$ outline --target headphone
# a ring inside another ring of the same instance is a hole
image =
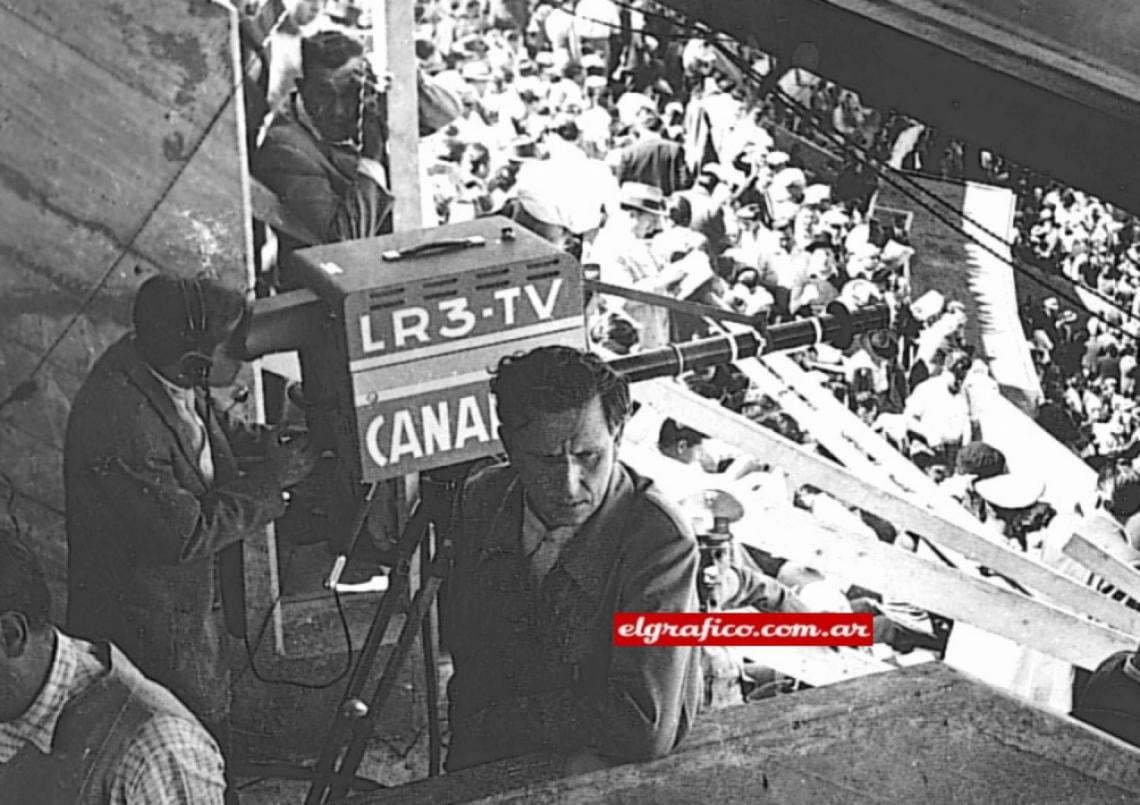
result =
[[[213,360],[206,348],[207,325],[205,296],[200,280],[196,279],[180,279],[179,286],[184,304],[186,332],[195,346],[181,355],[179,359],[180,369],[195,387],[208,388],[210,374],[213,367]]]

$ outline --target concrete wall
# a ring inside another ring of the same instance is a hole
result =
[[[103,0],[13,0],[0,6],[0,61],[6,66],[0,99],[0,401],[0,498],[0,518],[20,527],[40,549],[52,581],[56,612],[63,613],[65,556],[63,521],[62,449],[70,401],[96,357],[125,331],[134,290],[157,271],[189,276],[205,271],[235,287],[246,287],[249,274],[249,215],[243,168],[245,161],[238,79],[236,20],[232,7],[217,0]],[[23,399],[8,399],[20,387],[30,389]]]

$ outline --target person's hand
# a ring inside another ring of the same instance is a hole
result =
[[[283,489],[294,486],[314,471],[319,455],[307,432],[294,429],[282,429],[272,432],[266,451],[265,465]]]
[[[360,156],[370,159],[380,160],[385,150],[387,139],[386,112],[384,107],[385,101],[383,96],[370,89],[365,94],[361,127],[362,138]]]

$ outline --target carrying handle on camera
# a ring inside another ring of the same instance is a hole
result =
[[[405,258],[417,256],[433,252],[452,251],[468,248],[484,246],[487,241],[481,236],[475,235],[464,238],[441,240],[425,243],[402,250],[389,250],[382,253],[382,258],[387,261],[397,261]]]

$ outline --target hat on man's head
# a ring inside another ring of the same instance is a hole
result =
[[[510,149],[508,153],[508,161],[515,163],[519,163],[540,158],[539,157],[536,140],[532,137],[524,135],[513,139],[510,144]]]
[[[638,182],[625,182],[620,186],[619,197],[620,205],[624,208],[633,209],[660,215],[665,215],[666,211],[664,195],[660,189],[654,186]]]
[[[306,75],[316,71],[338,69],[351,60],[364,54],[364,48],[361,42],[339,30],[323,30],[303,39],[301,45],[302,73]]]
[[[547,160],[532,159],[525,162],[519,170],[515,191],[520,206],[532,217],[544,223],[560,226],[575,234],[583,234],[601,225],[604,200],[596,188],[582,182],[564,163]]]
[[[488,82],[492,80],[493,76],[492,72],[488,64],[484,61],[480,60],[466,62],[461,68],[460,74],[463,79],[468,82]]]
[[[743,181],[743,176],[730,166],[720,163],[709,162],[700,167],[700,173],[710,175],[727,184],[731,184]]]
[[[743,221],[749,221],[760,219],[761,207],[757,202],[740,207],[736,212],[737,219]]]
[[[1007,473],[976,482],[974,488],[981,497],[995,507],[1012,510],[1028,508],[1039,501],[1045,490],[1045,484],[1043,480],[1030,474],[1020,473]]]
[[[818,205],[831,200],[831,190],[830,186],[822,184],[815,184],[805,187],[803,203],[807,205]]]
[[[787,165],[790,161],[790,157],[786,152],[778,151],[770,151],[765,157],[765,163],[772,168],[778,168]]]
[[[826,226],[844,227],[851,223],[851,219],[849,215],[839,208],[833,208],[826,211],[820,216],[820,223]]]
[[[973,441],[965,445],[959,450],[956,460],[956,473],[963,475],[971,475],[983,480],[1004,474],[1006,470],[1006,458],[1001,451],[982,441]]]
[[[600,70],[604,72],[606,65],[606,61],[599,53],[584,54],[581,60],[581,65],[588,74],[592,70],[596,71]]]

